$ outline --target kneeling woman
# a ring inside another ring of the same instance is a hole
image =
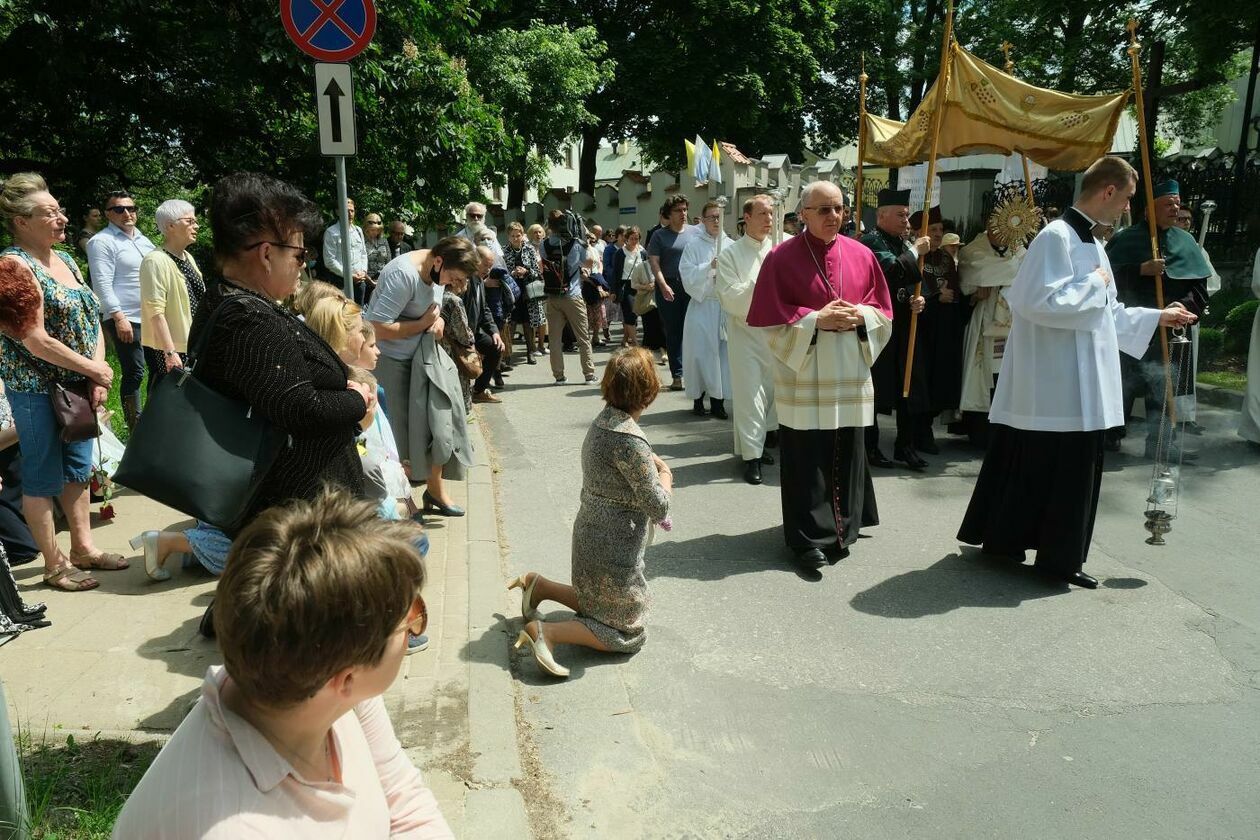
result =
[[[575,522],[572,543],[572,585],[554,582],[533,571],[518,577],[509,588],[522,588],[522,612],[527,622],[515,645],[528,644],[542,669],[563,678],[570,672],[555,662],[550,649],[553,644],[575,644],[606,652],[631,653],[639,650],[646,638],[647,587],[643,559],[655,525],[668,517],[673,480],[671,471],[651,449],[637,421],[659,392],[660,385],[651,354],[640,348],[624,348],[611,355],[600,387],[606,406],[589,429],[582,448],[583,484],[580,509]],[[576,611],[574,619],[557,622],[536,620],[538,604],[549,599]]]

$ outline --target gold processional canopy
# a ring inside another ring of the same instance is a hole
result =
[[[1110,150],[1119,119],[1131,91],[1105,95],[1077,95],[1041,88],[1024,82],[979,59],[956,43],[951,43],[950,68],[939,77],[906,123],[866,114],[865,163],[899,167],[928,160],[932,150],[932,116],[937,107],[941,77],[947,79],[947,92],[937,154],[942,157],[990,153],[1007,155],[1017,152],[1050,169],[1075,172],[1086,168]]]

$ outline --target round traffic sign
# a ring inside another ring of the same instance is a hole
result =
[[[373,0],[280,0],[282,21],[288,35],[303,52],[321,61],[332,62],[348,61],[360,53],[372,39],[376,24],[376,12]]]

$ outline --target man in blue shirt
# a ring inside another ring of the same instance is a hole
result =
[[[87,246],[91,283],[101,303],[103,331],[113,344],[121,369],[120,396],[128,429],[133,428],[140,415],[140,387],[144,377],[145,365],[141,341],[140,264],[144,256],[156,248],[137,228],[138,210],[134,199],[124,190],[109,193],[104,207],[109,224],[90,239]]]

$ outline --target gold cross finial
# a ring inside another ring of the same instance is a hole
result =
[[[1009,74],[1014,70],[1014,64],[1010,57],[1010,52],[1013,46],[1009,41],[1004,41],[1001,46],[1001,49],[1004,55],[1005,60],[1004,69]]]

